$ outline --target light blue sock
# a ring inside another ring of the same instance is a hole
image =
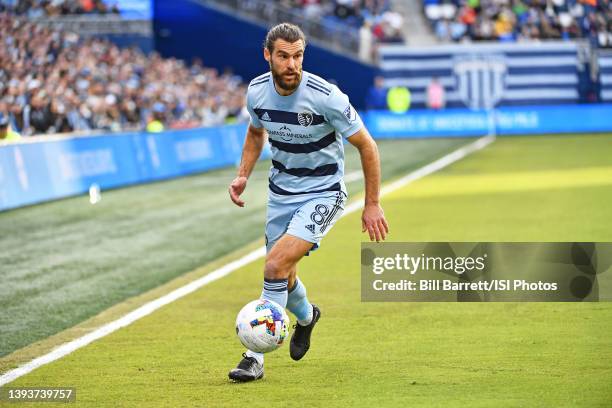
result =
[[[302,282],[297,277],[295,283],[288,294],[287,307],[296,317],[299,325],[305,326],[311,323],[313,316],[313,309],[311,303],[308,301],[306,289]]]
[[[287,289],[288,281],[287,279],[268,279],[264,278],[263,290],[260,298],[273,301],[275,302],[284,308],[287,306],[288,293]],[[264,354],[255,352],[249,350],[246,352],[246,356],[255,358],[259,363],[263,365],[264,359]]]
[[[288,294],[288,279],[270,279],[264,278],[263,290],[260,298],[273,301],[280,305],[281,307],[285,308],[287,304]]]

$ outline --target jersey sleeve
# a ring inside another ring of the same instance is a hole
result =
[[[363,123],[359,115],[350,103],[347,95],[341,92],[335,85],[327,101],[326,112],[326,119],[335,130],[342,135],[342,137],[347,138],[353,135],[363,127]]]
[[[253,107],[252,100],[253,102],[253,92],[250,87],[247,91],[246,103],[246,107],[249,115],[250,117],[250,123],[253,127],[257,128],[261,128],[264,126],[263,125],[260,121],[256,113],[254,112]]]

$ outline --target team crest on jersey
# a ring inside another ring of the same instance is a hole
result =
[[[298,114],[298,121],[301,126],[307,127],[311,125],[313,121],[314,118],[312,113],[307,111],[299,113]]]

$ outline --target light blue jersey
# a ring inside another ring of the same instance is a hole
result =
[[[349,102],[348,97],[335,86],[313,74],[303,71],[301,81],[297,89],[290,96],[281,96],[275,89],[271,73],[267,73],[256,78],[249,84],[247,95],[247,108],[251,118],[251,125],[257,128],[265,127],[272,152],[272,165],[269,176],[269,185],[271,192],[283,196],[338,191],[347,192],[343,181],[344,171],[344,154],[343,139],[353,135],[363,127],[362,120]]]

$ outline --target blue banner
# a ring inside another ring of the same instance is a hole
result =
[[[234,125],[223,127],[168,131],[160,133],[124,133],[87,137],[80,137],[0,146],[0,211],[86,192],[93,183],[103,189],[179,176],[239,163],[247,125]],[[266,150],[263,155],[269,156],[270,152]]]
[[[389,112],[373,111],[364,114],[364,120],[371,134],[378,138],[437,137],[460,137],[486,135],[494,132],[499,135],[524,134],[597,132],[612,131],[612,104],[594,104],[592,105],[568,105],[512,107],[499,108],[491,112],[484,110],[452,109],[438,111],[426,110],[411,110],[404,114],[394,114]]]
[[[598,53],[599,78],[601,87],[600,92],[601,101],[608,102],[612,102],[612,50],[599,50]]]
[[[444,88],[447,107],[487,108],[495,106],[515,106],[576,103],[584,100],[589,78],[583,74],[588,71],[580,58],[580,46],[573,42],[513,43],[452,44],[422,47],[399,45],[388,45],[380,48],[380,66],[386,87],[403,86],[411,91],[413,108],[425,108],[427,100],[427,88],[435,77]]]

